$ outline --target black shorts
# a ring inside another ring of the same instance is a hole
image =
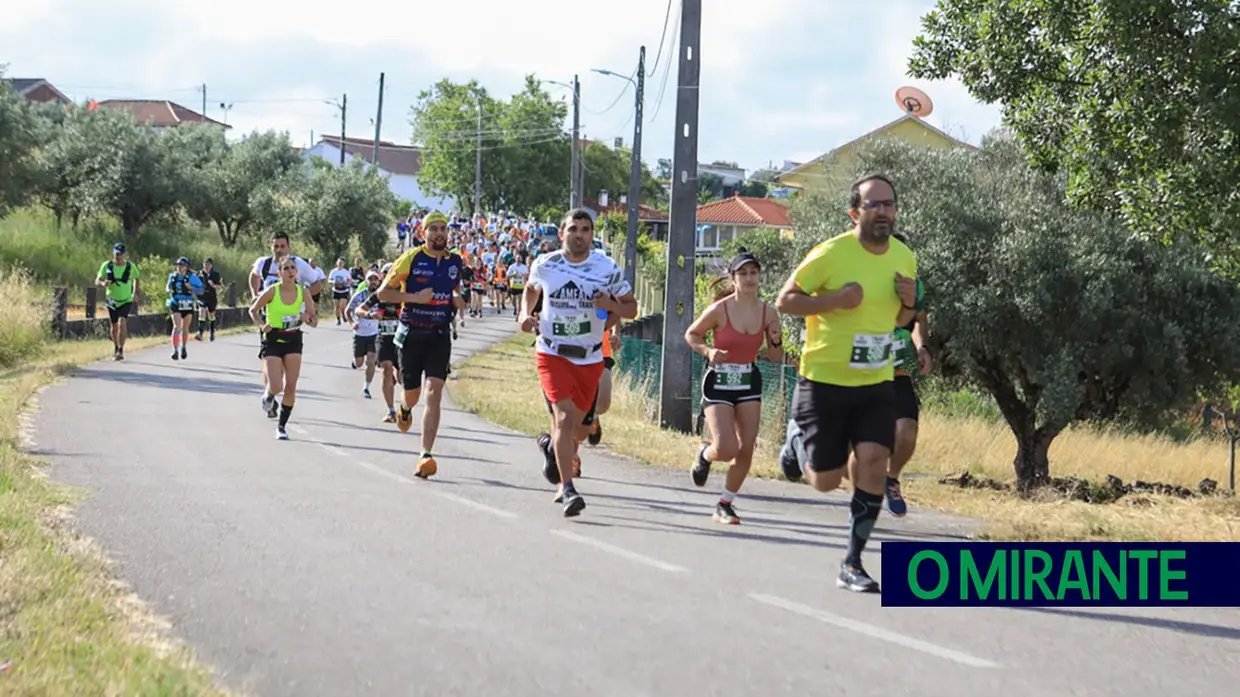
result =
[[[851,449],[859,443],[874,443],[890,450],[894,447],[897,401],[894,383],[890,381],[868,386],[847,387],[815,382],[800,377],[793,394],[792,417],[801,432],[809,468],[816,472],[832,471],[846,466]]]
[[[467,287],[461,287],[460,291],[460,295],[463,301],[468,302],[471,296],[471,290]]]
[[[508,293],[511,297],[515,298],[519,297],[523,294],[524,290],[522,289],[509,288]]]
[[[128,317],[133,309],[134,303],[132,301],[114,306],[107,304],[107,309],[109,316],[110,322],[114,324],[118,323],[120,319],[124,319]]]
[[[909,419],[918,422],[920,404],[913,379],[909,376],[902,376],[896,375],[894,382],[896,397],[896,412],[897,420]]]
[[[288,355],[303,353],[303,336],[300,330],[291,332],[271,332],[263,336],[262,346],[259,353],[260,358],[274,357],[282,358]]]
[[[204,295],[198,298],[198,306],[205,309],[209,312],[213,313],[217,310],[218,304],[218,297],[214,294],[210,295]]]
[[[381,364],[385,362],[390,362],[395,366],[399,366],[399,352],[392,335],[380,335],[378,342],[378,351],[377,362]]]
[[[448,378],[451,355],[451,336],[448,329],[426,331],[410,330],[401,348],[399,361],[401,368],[402,383],[405,390],[413,390],[421,387],[423,378],[444,380]]]
[[[612,370],[616,363],[613,357],[608,356],[604,358],[604,370]]]
[[[735,406],[742,403],[761,401],[763,392],[762,374],[755,362],[738,368],[742,371],[747,368],[748,372],[731,372],[737,370],[737,366],[730,366],[720,371],[720,367],[710,366],[704,371],[701,388],[701,404],[703,408],[710,405],[724,405]]]
[[[347,290],[332,290],[332,300],[349,300],[353,291]]]
[[[353,354],[354,358],[360,358],[377,351],[377,335],[365,336],[353,335]]]
[[[194,310],[176,310],[172,312],[178,315],[183,318],[192,316],[194,314]]]
[[[321,294],[322,293],[315,293],[311,295],[312,302],[313,301],[316,305],[320,302]]]

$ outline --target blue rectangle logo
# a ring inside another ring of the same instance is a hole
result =
[[[1032,606],[1055,607],[1240,607],[1240,543],[1013,543],[893,542],[882,543],[882,605],[895,607]]]

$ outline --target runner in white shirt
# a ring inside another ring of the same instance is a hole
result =
[[[350,301],[352,277],[351,272],[346,266],[344,258],[338,258],[335,267],[327,277],[328,284],[332,290],[332,297],[336,315],[336,324],[340,326],[345,316],[345,310]]]
[[[271,255],[257,258],[250,273],[249,282],[252,298],[258,298],[263,291],[270,286],[280,282],[279,270],[281,261],[286,257],[292,256],[298,268],[297,283],[309,289],[311,295],[317,294],[322,286],[322,281],[318,280],[318,275],[305,259],[290,255],[290,243],[287,233],[273,233],[270,241]],[[259,356],[262,367],[262,386],[267,387],[267,366],[262,354],[262,342],[263,336],[260,331],[260,351]],[[275,418],[278,414],[278,404],[267,411],[270,418]]]
[[[514,319],[519,318],[520,297],[523,293],[529,277],[530,270],[523,252],[517,256],[516,262],[507,268],[508,291],[513,301],[513,309]]]
[[[367,285],[355,292],[346,307],[345,316],[353,329],[353,368],[361,367],[364,362],[366,368],[363,395],[366,399],[371,399],[370,386],[376,371],[376,359],[380,328],[378,319],[356,314],[357,310],[378,285],[382,277],[378,271],[370,271],[367,276]]]
[[[604,366],[602,344],[608,312],[620,318],[635,318],[638,310],[632,289],[613,260],[593,250],[593,220],[588,211],[578,208],[567,213],[559,232],[562,249],[540,256],[533,265],[522,298],[520,325],[523,332],[534,333],[537,327],[536,362],[542,388],[554,418],[553,432],[537,439],[545,457],[544,475],[551,483],[560,485],[557,500],[563,502],[565,517],[577,516],[585,507],[585,501],[574,488],[572,464],[577,453],[577,443],[587,437],[592,423],[591,412]],[[541,310],[537,319],[533,315],[541,298]]]

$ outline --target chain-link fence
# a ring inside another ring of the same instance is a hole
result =
[[[759,360],[756,364],[762,375],[763,395],[762,435],[777,442],[783,442],[790,413],[793,392],[799,375],[795,367]],[[631,384],[645,389],[649,398],[657,400],[660,383],[662,346],[658,343],[629,336],[623,336],[616,367],[619,374],[628,378]],[[706,362],[704,356],[693,354],[692,402],[696,411],[700,409],[702,377]]]

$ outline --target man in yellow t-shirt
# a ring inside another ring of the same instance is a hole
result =
[[[860,558],[882,506],[888,460],[894,445],[897,416],[893,361],[893,329],[914,318],[917,263],[911,249],[892,237],[898,205],[894,186],[887,177],[874,173],[859,180],[851,186],[849,212],[855,228],[816,245],[781,289],[776,305],[781,313],[806,317],[807,332],[801,358],[800,377],[793,397],[792,416],[802,433],[806,458],[803,472],[785,472],[794,481],[804,475],[817,490],[827,492],[839,487],[852,449],[855,460],[848,549],[836,585],[857,592],[879,592],[878,584],[865,572]]]

